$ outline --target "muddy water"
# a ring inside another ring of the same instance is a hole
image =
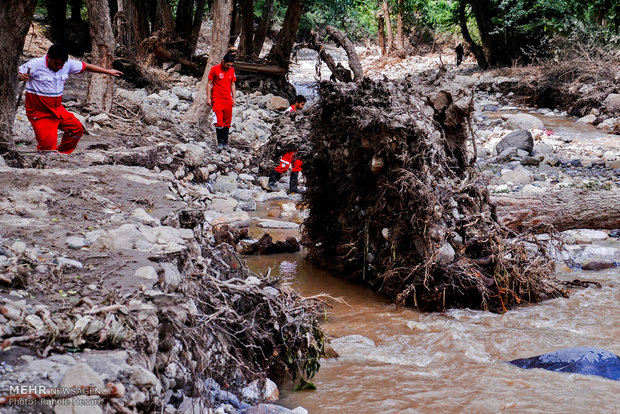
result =
[[[443,313],[422,314],[410,309],[398,309],[364,287],[335,278],[305,263],[303,253],[249,258],[248,263],[254,270],[264,272],[271,267],[271,274],[286,274],[292,277],[294,286],[305,296],[324,293],[345,299],[349,305],[335,303],[324,325],[340,357],[323,361],[320,371],[313,380],[318,390],[311,392],[292,392],[292,383],[281,387],[281,405],[293,408],[301,405],[313,413],[462,413],[529,412],[552,413],[620,413],[620,383],[598,377],[555,373],[542,370],[523,370],[505,363],[512,359],[532,356],[566,347],[583,346],[601,347],[620,355],[620,268],[597,272],[580,273],[563,270],[558,276],[567,279],[579,278],[600,281],[602,289],[591,288],[574,292],[569,299],[557,299],[534,305],[528,305],[501,315],[469,310],[454,310]]]

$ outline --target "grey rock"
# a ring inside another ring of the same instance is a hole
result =
[[[66,241],[70,249],[79,249],[86,246],[87,244],[86,240],[82,237],[71,236],[73,237],[67,237]]]
[[[525,129],[523,130],[536,129],[540,129],[544,128],[544,123],[538,118],[532,115],[528,114],[519,113],[519,114],[510,115],[507,120],[506,123],[507,128],[515,130]]]
[[[185,88],[178,86],[176,86],[172,88],[171,92],[179,98],[187,101],[191,101],[192,99],[192,92],[189,90]]]
[[[538,156],[542,155],[546,155],[551,153],[553,152],[553,148],[549,145],[544,143],[538,143],[534,145],[532,155]]]
[[[238,188],[237,175],[233,173],[225,176],[223,175],[218,176],[213,186],[213,191],[218,192],[225,192],[230,193]]]
[[[163,268],[166,285],[172,290],[174,290],[178,287],[182,280],[182,276],[178,269],[176,265],[172,263],[161,263],[161,267]]]
[[[451,243],[444,242],[438,250],[437,261],[438,264],[446,264],[451,263],[454,259],[456,254],[454,248],[449,244]]]
[[[610,93],[606,98],[603,102],[603,103],[609,111],[619,111],[620,109],[620,94],[614,93]]]
[[[525,151],[529,154],[531,154],[534,146],[533,142],[533,138],[530,132],[523,129],[512,132],[507,135],[497,144],[496,149],[496,153],[500,154],[506,149],[510,147],[514,147]]]
[[[542,160],[537,157],[527,156],[526,156],[521,160],[521,165],[528,166],[538,166]]]
[[[65,374],[60,384],[60,387],[92,386],[103,387],[104,383],[97,373],[88,365],[84,363],[80,363],[70,368]],[[92,400],[99,400],[101,397],[83,396],[80,396],[62,401],[67,403],[55,405],[54,414],[98,414],[103,412],[99,404],[93,404]]]
[[[265,220],[260,220],[257,225],[259,227],[263,228],[286,229],[298,229],[299,225],[295,223],[283,221],[274,220],[270,220],[264,219]]]
[[[152,266],[145,266],[138,268],[134,273],[134,277],[142,278],[144,279],[156,281],[158,280],[158,275],[156,269]]]
[[[589,124],[593,124],[597,117],[595,116],[597,115],[590,114],[580,118],[575,122],[578,123]]]

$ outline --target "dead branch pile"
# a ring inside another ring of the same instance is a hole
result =
[[[518,85],[510,90],[525,98],[526,104],[550,108],[561,108],[574,115],[583,116],[588,114],[594,108],[599,110],[608,94],[618,90],[618,73],[617,69],[620,65],[620,56],[617,51],[607,50],[603,47],[559,39],[555,39],[552,48],[558,49],[558,55],[553,59],[549,59],[528,67],[521,67],[505,68],[500,71],[501,75],[514,77],[519,79]]]
[[[312,127],[306,129],[303,138],[310,143],[312,156],[305,167],[307,190],[305,200],[311,210],[302,232],[311,241],[307,259],[338,275],[367,283],[399,304],[413,305],[422,310],[434,311],[452,307],[471,307],[499,312],[523,302],[533,302],[563,294],[550,274],[555,266],[535,239],[517,235],[498,224],[486,187],[467,159],[466,146],[466,128],[472,109],[471,92],[442,79],[441,73],[430,72],[418,78],[409,77],[401,81],[373,81],[365,78],[358,87],[327,82],[321,83],[319,104],[305,113]],[[307,121],[297,119],[299,126]]]
[[[4,349],[15,344],[29,347],[40,356],[84,349],[112,349],[121,347],[129,352],[133,362],[162,375],[171,363],[179,366],[174,378],[177,388],[194,397],[204,396],[203,380],[209,377],[236,390],[257,378],[269,378],[280,382],[288,376],[309,378],[318,370],[320,357],[324,354],[324,337],[317,323],[320,301],[303,299],[279,280],[271,278],[260,278],[253,274],[237,259],[233,249],[218,249],[202,246],[202,257],[188,253],[178,261],[186,276],[176,293],[168,289],[163,278],[153,286],[123,297],[112,293],[102,300],[93,292],[91,298],[84,296],[77,300],[77,291],[60,289],[59,294],[46,294],[46,304],[36,304],[30,299],[0,299],[0,347]],[[57,292],[66,265],[50,265],[50,275],[42,275],[33,270],[42,263],[24,254],[16,254],[0,265],[0,290],[21,288],[35,292]],[[163,395],[152,395],[138,408],[150,413],[160,405]]]

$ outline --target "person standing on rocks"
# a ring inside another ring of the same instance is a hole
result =
[[[32,59],[19,67],[19,79],[25,82],[26,97],[25,102],[26,114],[33,128],[37,142],[37,151],[55,151],[59,153],[68,154],[73,152],[83,134],[83,127],[79,120],[62,106],[62,97],[65,83],[69,75],[80,73],[85,71],[105,74],[116,77],[121,76],[122,72],[113,69],[109,69],[68,58],[67,48],[60,44],[55,44],[50,47],[46,56]],[[64,132],[60,145],[57,144],[58,129]]]
[[[456,64],[458,67],[461,63],[463,59],[464,51],[464,49],[461,43],[460,43],[456,46],[455,50],[456,54]]]
[[[292,171],[290,176],[289,189],[289,194],[299,193],[300,191],[298,187],[298,176],[302,169],[302,160],[296,157],[297,151],[288,151],[281,157],[278,167],[277,165],[270,175],[267,187],[268,191],[275,191],[275,187],[277,182],[284,173],[291,167]],[[287,114],[292,114],[304,108],[307,99],[302,95],[297,95],[294,102],[284,113]]]
[[[219,150],[228,148],[228,139],[232,116],[232,109],[236,102],[236,89],[235,85],[236,77],[233,66],[234,62],[234,56],[228,52],[223,58],[220,64],[212,67],[209,72],[207,86],[207,104],[211,106],[213,113],[213,123],[216,130],[217,144]]]

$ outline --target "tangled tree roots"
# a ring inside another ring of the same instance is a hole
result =
[[[311,212],[304,224],[304,235],[310,239],[308,259],[338,275],[363,281],[401,304],[411,304],[422,310],[436,311],[451,307],[469,307],[501,312],[522,302],[532,302],[564,294],[551,276],[554,266],[544,249],[526,236],[517,236],[498,224],[486,187],[468,160],[466,146],[468,121],[472,110],[472,93],[448,82],[441,85],[441,74],[436,72],[398,82],[365,80],[358,86],[327,83],[321,84],[319,104],[296,123],[311,123],[310,128],[299,128],[311,146],[311,156],[304,165],[307,187],[305,198]]]

